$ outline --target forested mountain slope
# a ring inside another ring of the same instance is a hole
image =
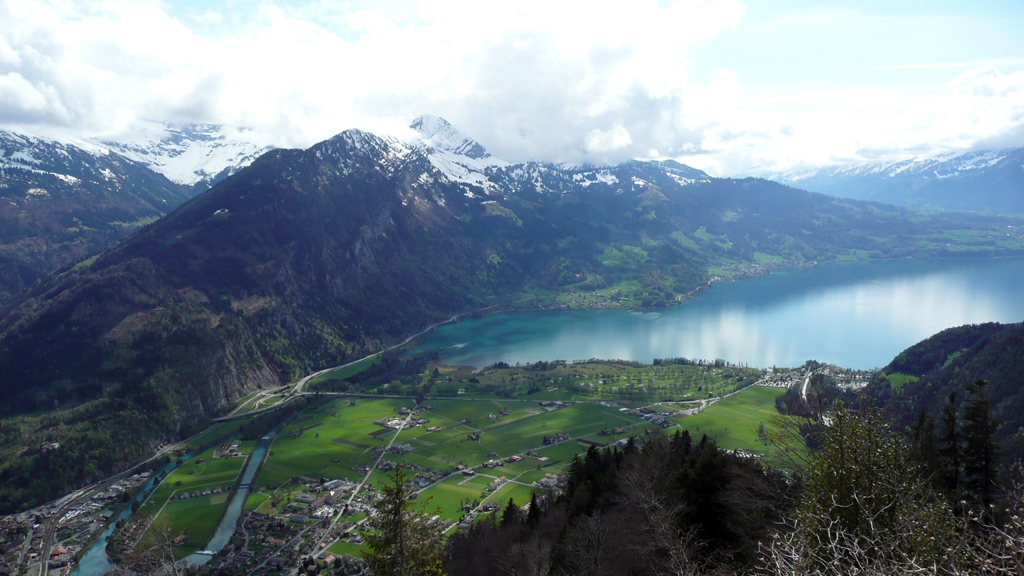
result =
[[[115,154],[86,149],[49,140],[0,131],[0,307],[16,293],[52,272],[75,263],[169,212],[191,196],[185,188],[135,162]]]
[[[971,399],[965,391],[968,385],[978,380],[988,381],[985,392],[992,401],[991,412],[997,423],[994,440],[1002,448],[1004,461],[1009,463],[1024,458],[1024,324],[1001,324],[989,323],[948,329],[911,347],[894,359],[866,389],[875,398],[900,429],[912,424],[922,409],[937,421],[950,393],[956,393],[956,407],[961,414],[964,404]]]

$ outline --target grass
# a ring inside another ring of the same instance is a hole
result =
[[[228,495],[223,493],[217,495],[193,498],[172,502],[168,504],[163,513],[168,517],[172,534],[177,535],[187,531],[188,538],[185,543],[175,549],[175,557],[182,558],[203,548],[208,544],[216,529],[227,501]]]
[[[353,404],[348,400],[338,400],[333,402],[301,421],[286,426],[278,435],[271,447],[271,452],[257,481],[257,486],[280,486],[295,477],[315,479],[322,477],[356,480],[362,478],[362,473],[354,471],[353,467],[370,465],[374,462],[369,449],[363,449],[336,441],[342,439],[370,447],[386,445],[392,434],[374,437],[369,434],[382,429],[374,421],[386,416],[396,416],[395,408],[402,406],[412,406],[412,402],[392,399],[368,400],[360,399]]]
[[[781,388],[753,386],[725,399],[716,402],[698,414],[683,418],[673,418],[680,428],[688,430],[695,441],[705,434],[714,439],[722,449],[743,449],[764,455],[771,452],[759,439],[758,426],[763,423],[766,428],[771,428],[771,418],[778,415],[774,405],[775,398],[783,394],[786,389]]]
[[[514,501],[516,505],[521,506],[530,502],[532,494],[536,490],[532,487],[510,482],[504,485],[494,492],[489,499],[498,503],[504,507],[510,498]]]
[[[336,555],[342,555],[347,554],[355,556],[360,556],[363,549],[364,544],[357,544],[346,542],[337,542],[329,547],[328,551]]]
[[[914,382],[920,379],[919,377],[901,372],[895,372],[886,376],[893,390],[898,390],[908,383]]]
[[[270,497],[265,494],[257,492],[251,492],[246,501],[244,508],[246,510],[251,510],[259,508],[263,503],[269,501]]]
[[[213,448],[198,455],[169,474],[149,497],[143,505],[141,511],[155,515],[168,500],[173,493],[180,492],[191,492],[196,490],[217,487],[229,487],[233,485],[245,461],[243,458],[217,459],[212,458]],[[251,442],[241,446],[240,451],[248,452],[254,448]],[[200,459],[205,460],[203,464],[196,463]]]
[[[197,448],[204,446],[223,438],[228,437],[250,421],[243,418],[222,423],[196,437],[189,441],[190,445]]]
[[[352,364],[326,373],[316,378],[309,381],[306,385],[311,387],[317,384],[328,381],[336,381],[345,380],[383,361],[380,354],[363,359]]]
[[[459,509],[463,501],[483,500],[481,493],[486,487],[487,481],[481,486],[477,478],[469,478],[460,475],[451,477],[421,492],[418,500],[423,501],[430,497],[427,510],[432,512],[435,508],[439,508],[441,517],[447,519],[458,520],[464,513]]]
[[[149,497],[140,509],[142,513],[165,516],[175,536],[187,531],[189,539],[182,545],[175,548],[175,556],[181,558],[206,546],[216,529],[230,495],[227,491],[221,493],[170,501],[171,495],[186,492],[203,491],[215,488],[227,489],[232,487],[245,462],[244,458],[214,459],[212,449],[198,455],[170,473]],[[254,447],[254,442],[245,442],[239,449],[243,452],[251,452]],[[204,459],[202,465],[197,462]]]

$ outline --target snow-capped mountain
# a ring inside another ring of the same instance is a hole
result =
[[[45,275],[82,259],[171,211],[190,197],[189,190],[138,163],[98,147],[83,147],[38,137],[0,130],[0,303]]]
[[[491,156],[479,143],[460,132],[443,118],[430,115],[422,115],[414,120],[410,126],[417,133],[417,137],[408,142],[410,146],[423,152],[434,166],[452,181],[480,188],[488,192],[494,189],[486,174],[489,169],[507,166],[509,163]]]
[[[486,195],[503,195],[522,191],[563,193],[593,186],[641,186],[647,181],[631,174],[639,170],[649,170],[680,185],[685,185],[711,179],[706,173],[674,161],[634,161],[614,166],[601,166],[532,162],[512,164],[490,155],[480,143],[465,135],[443,118],[430,115],[423,115],[414,120],[410,126],[418,134],[404,143],[412,149],[423,153],[434,167],[449,180],[462,185],[467,195],[472,197],[479,193]],[[623,176],[624,170],[632,175]]]
[[[271,149],[253,130],[210,124],[189,124],[181,126],[152,122],[147,122],[138,125],[130,132],[96,141],[101,145],[145,165],[174,182],[194,187],[198,193],[248,165],[259,156]]]
[[[802,189],[838,196],[877,201],[919,209],[938,209],[1013,212],[1024,212],[1024,148],[1014,149],[957,153],[898,161],[833,167],[812,170],[760,175]]]

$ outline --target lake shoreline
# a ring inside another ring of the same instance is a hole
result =
[[[921,259],[892,258],[861,261],[818,262],[797,267],[775,266],[758,276],[746,278],[716,278],[690,294],[687,299],[659,308],[611,307],[596,309],[542,306],[496,305],[460,315],[418,336],[413,353],[440,351],[442,362],[484,366],[500,360],[508,362],[562,359],[613,358],[647,362],[656,357],[720,358],[753,366],[800,365],[809,358],[865,370],[886,364],[903,349],[943,329],[959,325],[989,321],[1012,322],[1024,321],[1024,309],[1014,296],[1014,282],[1024,283],[1022,257]],[[604,340],[607,346],[584,346],[581,341]],[[844,352],[843,347],[867,349],[863,354]],[[545,338],[548,344],[538,345],[534,338]],[[624,318],[610,312],[630,312]],[[452,350],[453,345],[466,343],[462,349]],[[721,290],[707,290],[720,282]],[[682,322],[675,330],[667,324]],[[809,330],[815,337],[801,335]],[[802,314],[800,323],[792,320]]]

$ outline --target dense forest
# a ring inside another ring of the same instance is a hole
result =
[[[964,418],[966,406],[973,400],[967,392],[974,381],[983,380],[988,384],[981,392],[990,402],[994,422],[993,439],[1001,447],[1003,465],[1024,459],[1024,323],[1005,325],[989,323],[948,329],[909,348],[894,359],[868,386],[867,392],[899,428],[904,429],[921,420],[937,431],[943,418]]]

